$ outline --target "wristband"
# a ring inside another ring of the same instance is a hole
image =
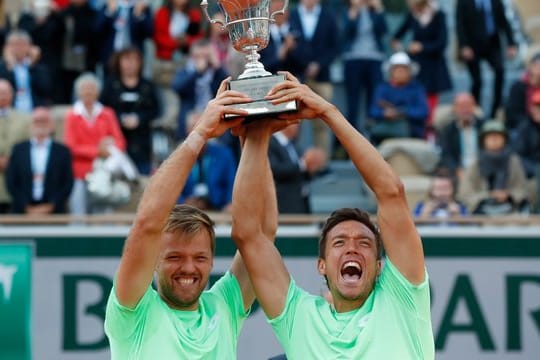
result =
[[[198,155],[204,146],[206,141],[205,140],[197,131],[192,131],[185,140],[184,143],[187,147],[191,149],[196,155]]]

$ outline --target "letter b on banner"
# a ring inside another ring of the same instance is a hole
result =
[[[7,360],[31,360],[31,272],[32,246],[29,244],[0,244],[0,359]]]

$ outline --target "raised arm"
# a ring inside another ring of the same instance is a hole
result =
[[[249,101],[245,95],[231,91],[226,91],[228,79],[223,81],[217,96],[214,100],[210,101],[199,122],[187,138],[169,157],[160,167],[150,181],[141,199],[133,226],[126,241],[116,280],[116,295],[120,303],[124,306],[134,308],[144,294],[152,280],[160,249],[160,242],[162,230],[172,209],[201,150],[208,139],[222,135],[227,128],[238,125],[241,119],[225,122],[223,118],[225,113],[245,115],[244,111],[234,110],[226,106],[230,104]]]
[[[268,318],[273,319],[283,311],[290,281],[290,277],[279,253],[273,242],[275,235],[274,224],[277,224],[277,203],[274,184],[267,155],[269,142],[272,130],[266,121],[261,121],[248,128],[233,191],[233,201],[232,208],[233,224],[232,235],[241,253],[250,276],[251,282],[260,303]],[[263,194],[261,199],[257,194]]]
[[[389,259],[411,283],[418,284],[424,281],[424,258],[422,245],[407,204],[403,185],[398,177],[378,152],[344,117],[335,106],[329,103],[313,92],[309,87],[302,85],[291,75],[287,74],[288,81],[276,86],[267,98],[276,102],[284,102],[295,99],[299,102],[300,110],[297,114],[279,115],[283,119],[306,118],[321,118],[332,130],[349,155],[356,168],[376,196],[378,203],[377,221],[385,250]]]

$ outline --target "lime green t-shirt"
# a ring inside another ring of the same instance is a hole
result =
[[[202,293],[199,300],[199,305],[197,311],[181,311],[170,308],[152,287],[148,289],[134,309],[127,308],[119,304],[114,286],[111,292],[106,309],[105,330],[110,342],[111,360],[151,360],[155,359],[180,360],[236,360],[237,338],[247,314],[244,310],[242,296],[238,280],[228,271],[211,289]]]
[[[319,359],[324,360],[364,359],[383,360],[419,360],[434,359],[434,344],[431,324],[430,307],[430,296],[427,276],[422,284],[415,286],[405,279],[387,258],[385,264],[372,292],[362,307],[348,313],[337,313],[321,296],[313,296],[296,286],[292,278],[284,310],[278,317],[269,320],[289,360]]]

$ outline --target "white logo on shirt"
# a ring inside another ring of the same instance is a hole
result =
[[[208,331],[211,331],[215,329],[217,325],[219,319],[219,315],[215,314],[211,319],[208,326]]]

